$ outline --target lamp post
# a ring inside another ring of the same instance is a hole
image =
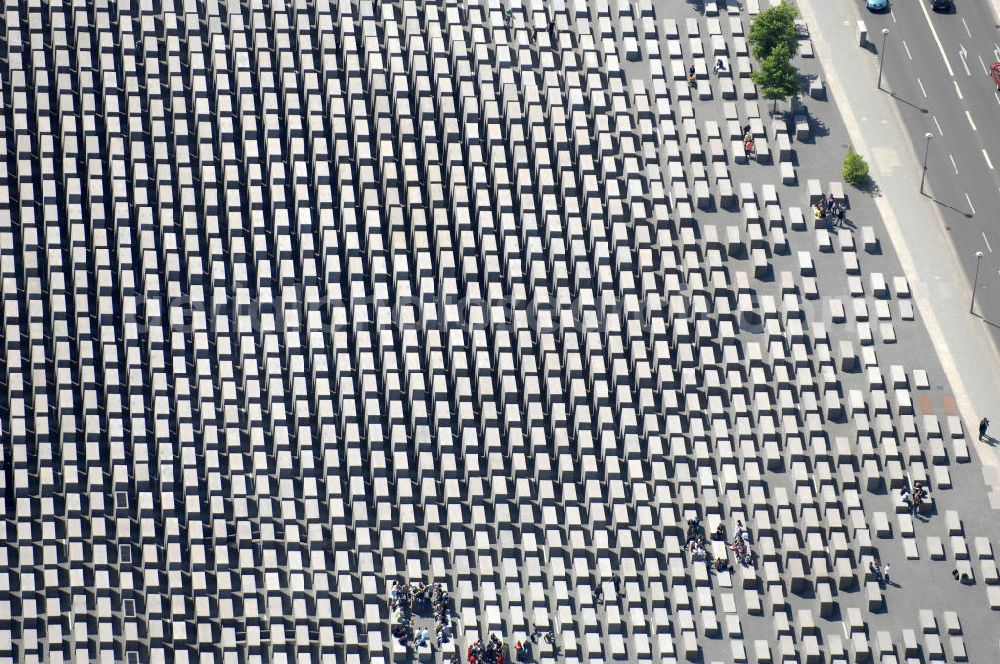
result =
[[[978,284],[978,277],[980,266],[981,259],[983,256],[983,251],[977,251],[975,255],[977,259],[976,269],[970,305],[970,314],[973,313],[974,306]]]
[[[889,28],[882,28],[882,37],[883,35],[882,43],[879,55],[880,57],[880,62],[878,82],[878,89],[882,89],[881,85],[884,61],[885,59],[885,47],[886,39],[889,33]]]
[[[924,192],[924,184],[926,176],[927,168],[927,161],[929,149],[929,144],[931,139],[933,135],[930,131],[925,134],[926,143],[925,146],[925,152],[923,162],[921,183],[920,186],[920,193],[923,194]]]

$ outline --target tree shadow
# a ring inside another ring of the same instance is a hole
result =
[[[814,143],[816,138],[826,137],[830,134],[830,130],[827,124],[820,119],[810,116],[809,120],[810,124],[812,140]]]
[[[855,187],[860,191],[874,198],[880,197],[882,194],[881,186],[869,175],[865,180]]]
[[[795,139],[799,142],[812,144],[816,143],[816,139],[828,136],[830,132],[828,125],[819,118],[810,113],[808,105],[804,104],[799,99],[793,102],[791,111],[792,121],[794,123],[796,115],[800,114],[805,115],[810,129],[809,136],[806,140]],[[793,125],[791,133],[795,134]]]

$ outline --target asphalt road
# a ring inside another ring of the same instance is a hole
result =
[[[882,89],[895,98],[919,157],[924,156],[928,133],[932,134],[927,151],[926,193],[937,202],[959,256],[973,283],[977,266],[976,252],[982,251],[975,310],[996,326],[992,328],[1000,340],[1000,197],[1000,97],[989,73],[990,64],[1000,60],[1000,27],[988,0],[956,0],[956,10],[948,14],[932,12],[929,0],[895,0],[889,12],[875,14],[865,11],[861,0],[849,0],[858,3],[874,50],[880,52],[883,41],[882,29],[886,27]],[[919,180],[913,189],[918,196]]]

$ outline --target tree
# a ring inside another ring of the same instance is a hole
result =
[[[869,166],[864,158],[850,147],[844,159],[842,170],[842,176],[845,181],[856,187],[864,183],[869,174]]]
[[[784,45],[788,48],[789,59],[797,54],[799,44],[795,21],[798,11],[783,0],[781,4],[767,9],[759,13],[751,23],[747,38],[755,56],[759,62],[763,62],[779,45]]]
[[[751,73],[751,79],[759,87],[764,98],[774,101],[774,110],[776,110],[778,101],[786,99],[799,92],[798,71],[790,62],[790,55],[785,44],[778,44],[767,57],[762,60],[760,68]]]

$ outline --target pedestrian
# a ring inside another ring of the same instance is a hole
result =
[[[719,58],[713,70],[714,74],[717,75],[726,68],[725,67],[723,60]]]
[[[839,204],[837,207],[836,215],[838,226],[842,226],[845,219],[845,207],[843,204]]]
[[[979,425],[979,440],[982,440],[986,435],[988,430],[989,424],[989,420],[985,417],[983,417]]]
[[[884,567],[882,573],[882,577],[886,585],[890,585],[890,576],[891,564],[887,562]]]
[[[594,595],[595,603],[603,603],[603,598],[604,593],[602,587],[598,585],[595,590]]]

